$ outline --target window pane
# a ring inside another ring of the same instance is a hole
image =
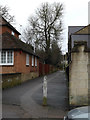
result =
[[[35,57],[35,66],[37,66],[37,57]]]
[[[15,33],[14,34],[13,30],[11,34],[14,35]]]
[[[7,63],[13,63],[13,52],[12,51],[8,51],[7,54]]]
[[[34,66],[34,56],[32,56],[32,66]]]
[[[27,53],[26,58],[26,65],[29,65],[29,55]]]
[[[6,63],[6,53],[7,52],[3,51],[1,53],[1,63]]]

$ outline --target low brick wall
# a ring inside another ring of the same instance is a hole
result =
[[[31,72],[27,74],[21,74],[21,81],[24,82],[31,79],[36,78],[40,75],[39,74],[38,72]]]
[[[3,89],[6,88],[12,87],[20,84],[24,82],[33,78],[35,78],[39,76],[39,73],[38,72],[34,73],[36,72],[31,72],[27,74],[16,73],[10,74],[3,74],[2,77],[2,87]]]
[[[15,73],[11,74],[3,74],[2,77],[2,88],[6,88],[15,86],[16,85],[21,84],[21,74],[19,73]]]

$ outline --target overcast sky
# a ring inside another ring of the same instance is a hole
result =
[[[18,26],[22,25],[22,28],[25,28],[26,24],[27,26],[28,17],[31,16],[40,5],[41,3],[46,2],[52,3],[55,2],[60,2],[64,4],[64,16],[63,20],[64,22],[65,32],[64,36],[65,35],[64,46],[64,50],[68,47],[66,46],[67,42],[67,36],[68,32],[67,30],[68,26],[84,26],[88,25],[88,4],[89,0],[0,0],[0,4],[2,5],[6,5],[11,9],[10,12],[13,15],[15,15],[16,22],[17,24],[16,23],[16,27],[20,32],[20,27]]]

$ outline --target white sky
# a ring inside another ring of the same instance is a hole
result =
[[[16,27],[19,31],[21,30],[19,26],[22,25],[22,28],[25,28],[27,24],[28,20],[27,20],[30,15],[34,15],[33,14],[38,7],[39,7],[41,3],[46,2],[52,3],[55,2],[60,2],[64,4],[64,18],[63,18],[65,30],[64,31],[64,40],[63,49],[66,50],[67,48],[67,42],[68,26],[83,26],[88,25],[88,4],[89,0],[0,0],[0,4],[3,5],[7,5],[10,9],[10,13],[13,15],[15,15],[16,22],[17,24],[16,23]]]

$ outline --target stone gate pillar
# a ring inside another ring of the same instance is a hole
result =
[[[78,106],[87,105],[88,103],[88,66],[87,68],[88,64],[88,52],[86,51],[87,43],[86,41],[78,41],[76,42],[75,40],[74,45],[74,47],[71,54],[71,60],[72,58],[71,63],[69,69],[69,102],[70,106]]]
[[[88,52],[88,103],[90,107],[90,52]]]

